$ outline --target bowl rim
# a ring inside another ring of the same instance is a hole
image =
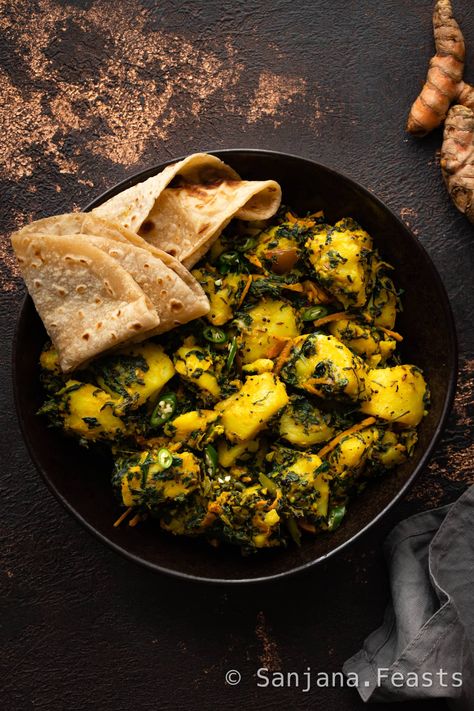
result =
[[[300,574],[332,558],[364,535],[392,509],[415,480],[429,460],[443,431],[455,397],[458,374],[458,341],[452,308],[442,279],[430,255],[410,229],[381,199],[357,181],[342,172],[310,158],[275,150],[237,147],[222,149],[204,149],[198,152],[209,153],[223,159],[237,153],[253,154],[262,157],[268,156],[300,161],[310,164],[348,182],[383,210],[389,213],[395,224],[410,237],[411,242],[424,259],[441,296],[440,305],[447,318],[447,334],[450,344],[451,360],[448,364],[449,370],[449,383],[440,418],[428,445],[410,476],[381,511],[353,536],[325,554],[285,571],[257,577],[244,578],[231,578],[207,577],[184,572],[151,562],[112,541],[85,518],[55,486],[38,460],[28,435],[27,429],[20,410],[20,391],[17,374],[16,356],[19,346],[19,332],[24,313],[33,301],[27,292],[24,297],[17,315],[12,344],[12,376],[15,407],[21,432],[31,459],[49,489],[69,513],[90,533],[121,556],[151,571],[161,573],[176,579],[213,585],[248,585],[279,580]],[[189,153],[184,156],[170,159],[141,170],[122,180],[103,192],[86,205],[83,211],[88,212],[120,192],[160,172],[166,167],[187,157]]]

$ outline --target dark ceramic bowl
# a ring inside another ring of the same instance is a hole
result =
[[[34,415],[42,401],[37,362],[46,334],[30,298],[26,298],[19,316],[14,345],[14,383],[18,416],[32,459],[51,489],[71,513],[102,541],[129,558],[150,568],[186,579],[215,582],[244,583],[273,579],[304,570],[334,555],[377,521],[397,500],[412,482],[428,459],[444,424],[454,394],[457,369],[456,336],[448,299],[439,276],[426,252],[413,235],[387,207],[365,189],[346,177],[312,161],[281,153],[253,150],[214,151],[247,179],[275,179],[282,185],[284,202],[299,212],[323,208],[330,223],[344,216],[352,216],[371,234],[383,257],[394,266],[397,286],[403,289],[403,309],[396,326],[405,336],[401,351],[404,362],[415,364],[423,369],[431,390],[432,402],[430,412],[420,425],[418,445],[413,458],[386,477],[375,481],[352,503],[342,526],[334,533],[304,538],[302,546],[268,550],[246,558],[230,546],[216,549],[201,541],[171,536],[163,532],[152,522],[131,528],[126,525],[116,528],[112,525],[120,511],[110,485],[111,461],[93,450],[85,450],[59,432],[47,428],[45,420]],[[162,170],[169,163],[164,163],[128,179],[95,200],[87,209],[92,209],[118,192]]]

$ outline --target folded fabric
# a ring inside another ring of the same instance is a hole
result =
[[[385,552],[389,566],[392,601],[387,609],[382,626],[366,639],[362,649],[344,664],[343,671],[353,680],[357,679],[357,688],[364,701],[399,701],[443,698],[447,700],[450,708],[460,711],[472,711],[474,704],[474,486],[472,486],[453,504],[413,516],[397,525],[385,542]]]

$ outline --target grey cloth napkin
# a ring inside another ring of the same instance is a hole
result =
[[[453,504],[413,516],[397,525],[385,542],[385,552],[389,567],[392,602],[387,608],[383,624],[366,639],[362,649],[344,664],[343,670],[346,675],[351,675],[351,686],[357,680],[357,687],[363,701],[405,701],[411,699],[445,698],[455,711],[474,711],[474,484]]]

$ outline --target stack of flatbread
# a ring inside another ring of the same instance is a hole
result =
[[[119,193],[89,213],[73,213],[45,218],[27,225],[12,236],[12,243],[26,284],[45,327],[58,352],[61,369],[69,372],[88,363],[91,359],[109,350],[159,334],[204,315],[209,311],[209,303],[201,287],[188,271],[208,250],[233,217],[248,220],[267,219],[277,212],[281,199],[281,189],[275,181],[243,181],[233,169],[214,156],[200,152],[167,167],[160,173]]]

